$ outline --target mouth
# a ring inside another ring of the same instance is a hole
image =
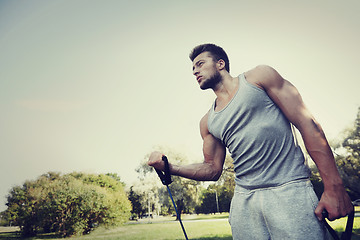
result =
[[[199,82],[200,82],[202,77],[203,76],[199,76],[195,79]]]

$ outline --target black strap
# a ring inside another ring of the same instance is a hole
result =
[[[167,157],[165,156],[163,156],[162,159],[164,161],[165,167],[164,172],[161,171],[157,169],[155,169],[159,177],[164,185],[168,185],[172,183],[170,171]]]
[[[340,239],[339,237],[337,234],[337,233],[328,223],[328,222],[324,219],[328,217],[328,214],[325,210],[323,213],[324,221],[324,223],[334,240],[350,240],[352,235],[353,224],[354,218],[354,211],[348,215],[347,223],[346,227],[345,232],[342,233]]]

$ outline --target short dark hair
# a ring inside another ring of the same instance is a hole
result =
[[[191,52],[189,56],[192,62],[199,54],[200,54],[204,52],[209,52],[215,61],[217,61],[221,59],[224,60],[225,64],[225,68],[229,73],[230,71],[229,60],[227,55],[225,51],[220,47],[214,44],[208,44],[202,44],[195,47]]]

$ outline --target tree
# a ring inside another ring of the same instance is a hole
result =
[[[227,155],[225,160],[224,167],[222,175],[219,180],[216,184],[219,186],[218,193],[219,208],[220,212],[229,212],[230,210],[230,206],[232,198],[234,193],[235,183],[235,174],[233,160],[231,156]]]
[[[27,181],[21,186],[14,187],[10,192],[7,199],[7,215],[16,225],[20,226],[21,231],[24,236],[34,236],[39,232],[55,232],[60,235],[65,236],[71,236],[86,233],[100,224],[107,226],[113,226],[118,225],[128,220],[131,206],[123,189],[123,183],[113,176],[78,173],[74,173],[63,175],[56,173],[49,173],[41,176],[34,181]]]
[[[154,175],[147,175],[145,178],[143,175],[142,180],[141,180],[135,183],[131,188],[133,190],[134,194],[135,195],[139,196],[139,204],[140,202],[141,206],[139,209],[140,216],[146,215],[150,217],[154,211],[158,214],[160,213],[161,209],[161,207],[159,203],[159,198],[158,191],[161,185]]]
[[[166,187],[161,184],[161,182],[153,168],[148,166],[146,162],[149,156],[147,155],[144,162],[136,169],[138,173],[139,182],[135,183],[133,190],[138,194],[143,196],[144,201],[142,202],[142,206],[150,205],[149,209],[151,211],[155,210],[158,214],[174,214],[175,210],[169,197]],[[195,211],[195,207],[198,203],[197,201],[200,190],[200,182],[183,178],[176,176],[172,176],[173,182],[169,185],[173,198],[180,213],[192,213]],[[187,158],[181,154],[171,149],[159,148],[159,150],[165,154],[170,162],[176,164],[184,164],[188,163]]]
[[[337,142],[332,142],[331,146],[335,155],[335,159],[337,166],[345,187],[348,192],[351,199],[355,200],[360,198],[360,184],[359,186],[360,178],[360,108],[359,106],[357,117],[353,126],[347,130],[344,131],[344,137]],[[311,168],[312,172],[311,180],[315,191],[319,198],[324,190],[324,187],[321,180],[320,175],[316,167],[314,166]]]
[[[200,203],[196,209],[196,213],[206,213],[204,214],[219,212],[230,212],[230,205],[234,192],[235,182],[234,180],[235,176],[234,169],[233,160],[228,154],[225,159],[223,171],[222,175],[216,183],[209,185],[207,189],[202,191]]]
[[[199,213],[206,213],[204,214],[214,213],[218,212],[218,204],[219,204],[217,196],[218,192],[218,189],[216,185],[214,184],[210,184],[207,189],[203,190],[200,198],[201,202],[201,204],[196,208],[196,212]]]
[[[145,213],[145,209],[142,207],[141,202],[141,196],[138,194],[133,190],[133,186],[131,186],[129,191],[128,194],[128,198],[131,203],[132,207],[131,214],[132,212],[132,218],[135,218],[135,216],[138,218],[140,218],[143,213]]]
[[[343,180],[344,184],[348,190],[350,197],[354,200],[360,198],[360,137],[360,106],[358,109],[357,117],[355,121],[354,125],[351,129],[347,131],[345,139],[342,142],[341,146],[346,150],[345,154],[340,154],[336,156],[336,160],[341,176]]]
[[[169,186],[179,214],[184,213],[194,213],[196,205],[197,205],[201,187],[200,182],[176,176],[172,176],[173,181]],[[165,197],[166,200],[161,203],[166,205],[170,207],[168,208],[171,213],[175,214],[175,210],[172,204],[169,199],[169,195],[167,192],[164,186],[162,193]]]

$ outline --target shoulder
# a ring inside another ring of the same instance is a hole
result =
[[[245,71],[245,76],[248,82],[257,86],[265,90],[270,87],[273,87],[277,85],[282,84],[284,79],[282,77],[275,69],[270,66],[266,65],[259,65],[254,68],[246,72]]]

